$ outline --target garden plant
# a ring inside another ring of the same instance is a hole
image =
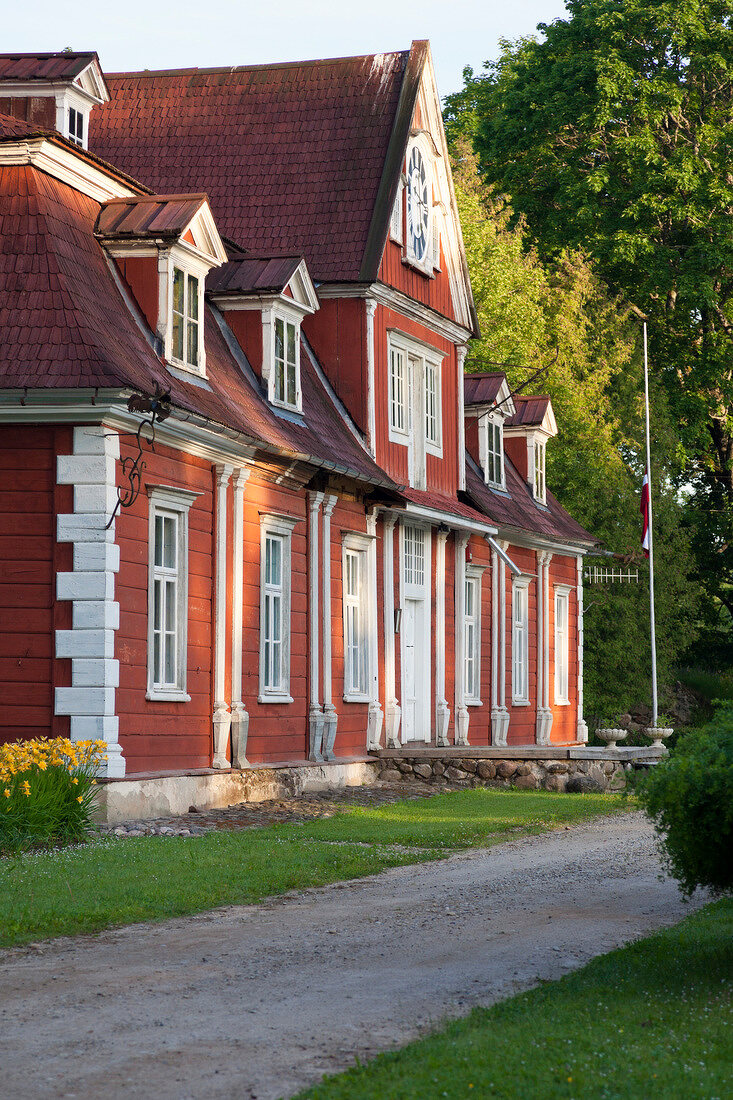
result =
[[[0,853],[8,853],[33,847],[45,847],[83,841],[90,831],[95,794],[96,773],[104,757],[105,744],[101,741],[87,741],[73,742],[66,738],[42,738],[0,745]]]

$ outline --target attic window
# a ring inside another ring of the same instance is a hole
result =
[[[273,320],[274,335],[272,368],[270,373],[269,398],[271,402],[294,411],[301,411],[302,406],[300,378],[300,321],[276,314]]]
[[[201,299],[199,278],[174,265],[172,283],[172,326],[171,357],[176,364],[202,374],[201,333]]]
[[[489,416],[486,422],[487,440],[485,478],[487,483],[501,488],[504,484],[503,437],[503,423],[501,417]]]
[[[83,112],[69,106],[68,111],[68,140],[82,147],[85,147],[85,120]]]
[[[540,440],[535,439],[534,444],[534,464],[533,483],[534,499],[541,503],[545,504],[545,442]]]

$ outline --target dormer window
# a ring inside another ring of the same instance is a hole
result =
[[[535,500],[543,504],[545,503],[545,441],[536,439],[535,438],[533,450],[534,457],[533,488],[534,496]]]
[[[274,347],[273,393],[272,400],[277,403],[296,410],[300,408],[299,331],[299,324],[276,316],[274,323],[275,332]]]
[[[486,454],[485,477],[487,483],[500,488],[504,487],[504,460],[503,437],[503,418],[489,415],[486,421],[487,440],[486,447]]]
[[[83,112],[73,107],[69,107],[67,114],[67,136],[70,141],[83,148],[86,148],[85,137],[85,118]]]
[[[172,358],[190,369],[198,370],[201,359],[200,348],[200,287],[198,278],[174,265],[173,272],[172,322]]]

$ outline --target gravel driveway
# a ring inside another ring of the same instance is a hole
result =
[[[578,967],[590,958],[682,918],[692,907],[681,900],[674,882],[661,881],[652,830],[640,814],[616,817],[456,855],[443,862],[393,869],[373,878],[292,894],[258,906],[233,907],[200,916],[5,951],[0,969],[0,1060],[3,1095],[19,1100],[45,1098],[179,1100],[286,1097],[324,1074],[409,1040],[440,1021]]]

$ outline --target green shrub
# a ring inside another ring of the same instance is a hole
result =
[[[17,742],[0,746],[0,853],[14,852],[25,848],[63,844],[83,840],[90,830],[95,794],[95,777],[103,757],[104,743],[96,741],[74,743],[65,738],[41,739]]]
[[[700,730],[687,733],[679,742],[668,758],[650,770],[637,783],[636,792],[640,802],[662,838],[667,871],[678,880],[683,892],[689,896],[699,887],[708,887],[715,895],[733,890],[733,706],[727,702],[722,704],[711,722]]]

